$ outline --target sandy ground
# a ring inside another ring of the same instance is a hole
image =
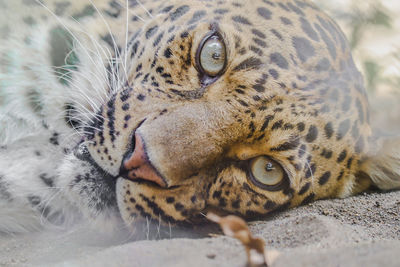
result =
[[[264,239],[268,249],[277,249],[281,254],[272,266],[400,266],[400,191],[385,193],[367,193],[352,198],[317,201],[306,206],[275,214],[261,221],[250,222],[250,227],[253,234]],[[71,232],[56,232],[55,231],[10,237],[6,236],[0,237],[0,266],[151,266],[246,266],[246,256],[241,244],[234,239],[219,235],[211,237],[193,238],[177,238],[158,240],[148,240],[122,243],[123,236],[104,237],[79,231]],[[196,231],[210,233],[216,230],[206,227]],[[172,228],[172,236],[177,235]]]

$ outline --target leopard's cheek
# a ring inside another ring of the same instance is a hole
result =
[[[121,178],[117,180],[116,191],[118,205],[122,218],[128,227],[135,227],[134,223],[138,220],[143,220],[159,219],[165,224],[171,224],[184,225],[199,216],[199,212],[205,209],[205,191],[206,187],[204,184],[205,180],[198,177],[193,177],[186,183],[178,187],[165,189],[149,183],[143,182],[135,182]]]
[[[215,181],[210,185],[210,189],[208,190],[207,209],[211,209],[220,212],[235,213],[246,217],[247,218],[253,218],[263,216],[274,210],[290,206],[290,201],[293,197],[293,191],[289,184],[281,189],[274,191],[269,191],[258,187],[252,183],[248,176],[248,173],[243,169],[235,166],[231,166],[221,171],[216,177]]]

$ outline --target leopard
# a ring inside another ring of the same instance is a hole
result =
[[[346,37],[334,20],[312,2],[305,0],[83,0],[1,0],[0,30],[0,233],[19,233],[40,230],[47,224],[54,225],[84,221],[98,229],[122,225],[131,231],[142,220],[154,220],[166,225],[194,225],[205,222],[205,213],[234,214],[250,220],[262,218],[274,212],[303,205],[320,199],[345,198],[374,188],[385,191],[400,189],[400,137],[381,134],[371,128],[368,101],[363,79],[354,62]]]

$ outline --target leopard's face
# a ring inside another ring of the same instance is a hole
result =
[[[137,218],[153,218],[172,223],[194,222],[207,210],[240,214],[249,217],[266,214],[279,208],[296,206],[316,199],[349,195],[358,185],[358,166],[368,148],[369,129],[367,102],[360,75],[355,67],[345,38],[334,22],[309,2],[284,0],[260,1],[243,1],[167,1],[153,9],[153,17],[143,28],[132,35],[126,52],[127,66],[120,65],[118,88],[109,88],[115,91],[86,128],[84,140],[63,163],[61,180],[68,184],[70,198],[95,215],[109,208],[117,210],[128,225]]]

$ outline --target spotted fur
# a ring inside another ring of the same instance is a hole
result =
[[[1,8],[14,16],[1,20],[0,75],[0,142],[5,145],[0,149],[0,231],[10,232],[34,229],[39,218],[58,224],[81,216],[95,225],[116,224],[120,217],[128,227],[134,227],[134,221],[141,218],[160,220],[167,224],[189,224],[199,222],[206,211],[232,213],[251,218],[263,216],[275,210],[293,207],[323,198],[344,197],[364,191],[373,185],[385,190],[400,188],[399,138],[375,138],[369,125],[368,102],[361,75],[355,66],[345,37],[336,24],[312,3],[302,0],[258,0],[251,4],[244,0],[188,1],[129,0],[127,9],[125,1],[49,1],[19,0],[0,2]],[[222,74],[211,78],[199,68],[197,53],[205,37],[215,34],[225,42],[227,61]],[[279,187],[266,189],[254,182],[249,172],[249,160],[262,155],[267,156],[280,164],[287,174]],[[123,166],[140,147],[155,180],[144,179]]]

